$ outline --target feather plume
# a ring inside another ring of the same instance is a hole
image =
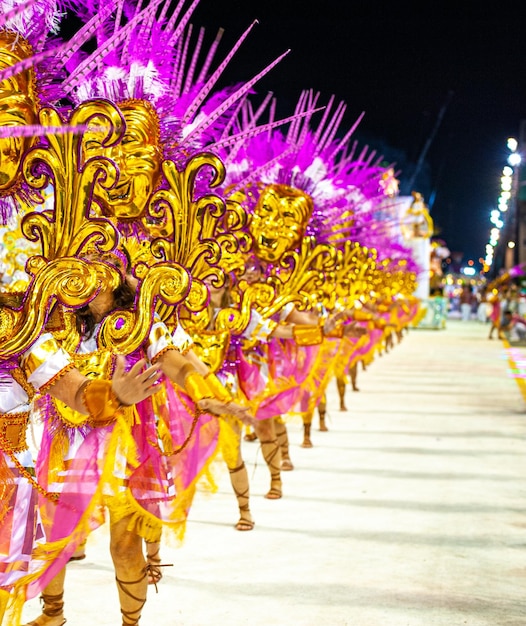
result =
[[[223,61],[208,80],[200,91],[187,111],[183,119],[183,124],[187,124],[193,117],[211,90],[218,80],[230,61],[242,44],[257,22],[258,21],[254,21],[241,36]]]
[[[194,48],[189,67],[187,73],[184,86],[183,88],[185,92],[189,91],[192,86],[198,58],[200,53],[204,37],[205,30],[202,27],[199,31],[198,38],[197,42]],[[188,30],[190,36],[191,34],[191,24]]]
[[[213,112],[208,115],[206,119],[201,122],[188,136],[187,140],[194,134],[201,132],[206,128],[210,126],[234,104],[250,90],[254,84],[258,81],[282,60],[290,51],[290,49],[280,56],[255,76],[244,84],[231,96],[224,101],[222,105]],[[194,102],[190,108],[193,109]],[[182,121],[189,118],[185,117]]]
[[[35,0],[26,0],[25,2],[19,3],[14,3],[11,9],[7,2],[2,2],[1,7],[4,12],[0,17],[0,28],[4,28],[14,30],[13,25],[17,24],[17,18],[29,9],[35,4]]]
[[[220,42],[224,33],[224,29],[220,28],[218,31],[212,44],[210,47],[199,75],[196,82],[199,84],[205,81],[209,71],[212,62]]]
[[[113,36],[109,38],[106,42],[89,57],[79,64],[75,71],[63,82],[62,88],[66,94],[71,92],[86,76],[90,71],[96,67],[98,59],[102,58],[118,45],[119,43],[123,42],[144,17],[147,17],[150,13],[155,11],[161,0],[152,0],[152,4],[142,12],[137,15]]]
[[[180,37],[187,25],[191,17],[200,0],[195,0],[188,9],[183,17],[170,37],[168,41],[168,46],[172,46],[175,41]],[[173,15],[166,28],[166,32],[169,33],[173,28],[173,21],[174,17]]]
[[[82,133],[87,129],[87,125],[65,125],[57,126],[35,125],[21,125],[19,126],[0,126],[0,138],[15,137],[34,137],[48,135],[64,134],[69,133],[78,134]],[[97,130],[105,130],[101,127],[96,127]],[[90,130],[92,127],[95,131],[95,126],[90,126]]]
[[[109,0],[109,2],[95,15],[87,22],[80,29],[69,41],[66,49],[61,57],[57,59],[57,64],[60,63],[63,67],[67,63],[80,48],[83,44],[91,39],[99,29],[103,23],[111,14],[117,4],[117,0]]]

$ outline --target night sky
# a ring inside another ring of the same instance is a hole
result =
[[[504,3],[487,14],[477,5],[456,2],[456,10],[446,11],[440,3],[421,3],[420,13],[398,7],[396,3],[342,0],[318,0],[312,3],[296,0],[267,1],[201,0],[191,22],[204,27],[211,38],[219,27],[225,28],[219,59],[254,19],[260,20],[224,74],[224,83],[247,79],[289,47],[292,52],[257,85],[258,93],[275,92],[282,115],[290,115],[302,89],[319,91],[324,102],[333,94],[349,106],[341,129],[347,130],[363,110],[366,114],[355,134],[361,145],[369,145],[400,171],[401,189],[404,193],[427,143],[430,149],[413,187],[422,193],[430,208],[437,229],[452,251],[463,252],[465,260],[482,258],[490,231],[489,211],[496,206],[501,173],[507,157],[506,138],[518,135],[521,119],[526,118],[526,38],[520,14],[507,11]]]

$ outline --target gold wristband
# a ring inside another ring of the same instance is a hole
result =
[[[205,381],[211,390],[214,394],[215,398],[221,401],[228,402],[232,401],[233,397],[228,389],[223,385],[219,379],[213,372],[209,372],[205,377]]]
[[[303,346],[318,345],[323,342],[323,330],[320,326],[297,324],[295,324],[293,328],[293,335],[294,339],[298,345]]]
[[[117,412],[121,409],[122,405],[113,390],[111,381],[102,379],[92,379],[87,382],[82,391],[82,400],[88,411],[89,416],[87,423],[93,426],[105,426],[115,420]]]
[[[215,397],[213,392],[204,377],[195,370],[187,375],[184,381],[184,387],[185,391],[195,404],[204,399],[211,399]]]

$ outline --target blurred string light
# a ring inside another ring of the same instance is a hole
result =
[[[493,263],[495,250],[500,238],[500,232],[504,225],[503,214],[507,212],[512,195],[514,168],[517,168],[521,162],[521,155],[517,152],[518,148],[518,141],[514,138],[507,139],[507,147],[510,152],[507,161],[508,164],[503,168],[500,180],[500,194],[497,201],[497,208],[490,211],[490,221],[493,226],[490,230],[490,235],[489,240],[485,247],[485,254],[483,271],[487,272]],[[510,240],[507,247],[512,248],[516,245]]]

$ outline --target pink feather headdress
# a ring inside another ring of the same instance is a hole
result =
[[[227,170],[226,186],[231,194],[256,183],[261,185],[284,184],[300,190],[312,197],[314,209],[305,234],[314,235],[318,241],[330,242],[334,235],[338,235],[338,241],[352,237],[351,216],[360,211],[372,212],[386,197],[381,183],[385,168],[380,165],[380,159],[366,147],[360,153],[356,154],[356,141],[350,146],[350,140],[363,115],[363,113],[341,139],[336,138],[347,106],[342,101],[334,108],[334,95],[325,107],[321,120],[315,126],[313,118],[320,95],[309,90],[302,93],[299,99],[287,134],[277,130],[234,142],[222,154]],[[237,127],[253,126],[252,114],[246,113],[237,123]],[[252,212],[257,201],[257,193],[247,197],[247,211]]]
[[[199,0],[194,0],[185,11],[186,0],[179,0],[167,18],[170,3],[154,0],[144,9],[130,9],[119,0],[117,11],[102,24],[97,33],[97,50],[75,66],[62,86],[76,104],[94,97],[106,98],[116,103],[132,99],[146,100],[153,106],[159,118],[160,138],[164,156],[182,166],[189,156],[205,148],[212,149],[228,120],[258,80],[271,70],[289,51],[280,56],[252,78],[238,86],[217,90],[218,80],[256,23],[249,26],[226,56],[212,72],[211,68],[222,36],[221,29],[207,51],[203,52],[205,29],[200,29],[196,38],[189,20]]]
[[[256,115],[252,110],[249,102],[245,102],[243,110],[232,124],[238,138],[227,145],[221,154],[227,169],[227,175],[224,185],[229,194],[249,189],[242,202],[249,215],[253,212],[259,197],[259,191],[269,184],[284,184],[308,194],[312,199],[314,208],[304,234],[313,236],[318,241],[340,246],[346,241],[351,241],[376,250],[379,260],[389,259],[393,261],[406,260],[410,272],[415,266],[409,249],[391,235],[399,219],[394,198],[397,193],[392,165],[386,166],[378,155],[367,146],[360,149],[353,135],[362,118],[363,112],[347,132],[339,132],[346,106],[342,101],[336,105],[334,96],[330,98],[318,123],[313,124],[313,118],[320,95],[309,90],[301,93],[288,131],[275,130],[251,134],[246,130],[257,127]],[[270,112],[271,123],[276,105],[273,101]]]

